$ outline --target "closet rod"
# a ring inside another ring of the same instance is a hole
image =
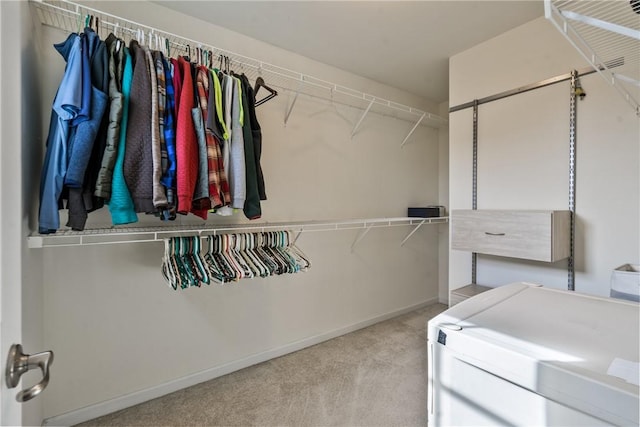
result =
[[[356,219],[336,221],[313,221],[242,224],[194,225],[135,227],[105,228],[88,229],[83,231],[62,230],[50,235],[41,235],[35,234],[28,237],[28,248],[79,246],[86,245],[103,245],[125,243],[140,243],[157,241],[170,237],[189,235],[198,235],[202,236],[241,232],[262,232],[276,230],[289,230],[301,232],[364,229],[376,227],[411,226],[418,228],[424,224],[448,223],[448,217],[421,218],[417,217],[398,217],[396,218],[382,218]],[[402,243],[403,245],[413,233],[412,233]]]
[[[83,5],[67,0],[29,0],[37,10],[42,24],[72,32],[78,31],[79,18],[87,14],[100,15],[100,25],[104,25],[119,31],[125,31],[132,35],[139,29],[144,30],[144,34],[166,38],[172,46],[181,52],[186,51],[187,45],[193,49],[198,48],[212,50],[215,54],[229,57],[232,64],[251,69],[253,73],[250,77],[257,77],[264,73],[277,80],[269,84],[294,93],[300,84],[307,90],[302,94],[327,100],[363,110],[371,103],[377,107],[374,112],[406,121],[414,122],[424,115],[425,120],[420,121],[427,126],[436,128],[447,125],[447,120],[434,114],[359,91],[239,54],[215,47],[210,44],[187,38]],[[340,95],[344,99],[338,99],[333,95]]]
[[[460,104],[449,109],[450,113],[473,107],[477,101],[477,105],[488,103],[494,101],[515,95],[562,82],[571,80],[572,76],[572,73],[567,73],[558,76],[520,87],[489,96],[476,100]],[[578,76],[584,76],[598,72],[589,66],[578,71]]]

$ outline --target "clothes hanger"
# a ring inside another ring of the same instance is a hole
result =
[[[247,247],[247,253],[249,257],[253,260],[256,266],[259,270],[259,275],[262,277],[266,277],[270,275],[270,271],[267,265],[264,264],[256,250],[258,243],[258,233],[251,233],[247,235],[248,242]]]
[[[124,43],[124,42],[118,35],[119,27],[119,23],[117,22],[116,21],[113,33],[116,38],[116,42],[115,49],[116,53],[119,53]]]
[[[180,259],[179,254],[180,246],[179,244],[180,242],[178,237],[172,237],[171,240],[171,253],[170,260],[173,264],[173,268],[176,274],[177,283],[176,285],[183,289],[187,287],[188,280]]]
[[[193,266],[191,262],[189,251],[189,243],[188,238],[184,237],[180,237],[180,258],[182,262],[186,272],[188,281],[188,287],[199,286],[199,283],[197,279],[197,274],[194,270]]]
[[[270,250],[270,237],[269,233],[262,233],[262,244],[257,250],[261,258],[264,262],[269,268],[270,275],[279,274],[280,267]]]
[[[279,231],[279,243],[277,247],[278,251],[288,263],[288,267],[289,273],[295,273],[299,271],[299,266],[296,261],[294,257],[291,255],[287,249],[288,247],[288,236],[287,231]]]
[[[202,282],[208,285],[210,284],[210,279],[202,257],[201,250],[201,240],[200,236],[193,236],[193,246],[194,248],[193,255],[196,262],[202,278]]]
[[[184,275],[183,277],[184,281],[182,284],[182,289],[189,287],[196,285],[195,284],[194,274],[191,269],[186,258],[186,245],[183,237],[177,237],[176,241],[178,249],[178,264],[182,269]]]
[[[257,94],[260,88],[263,88],[270,93],[263,98],[255,101],[254,104],[256,107],[263,104],[278,95],[278,91],[267,86],[262,77],[258,77],[255,84],[254,89],[254,101],[257,97]]]
[[[204,255],[205,264],[208,269],[210,274],[210,278],[214,281],[221,284],[225,284],[225,276],[222,269],[214,257],[214,236],[207,236],[207,251]]]
[[[224,252],[223,236],[217,235],[219,236],[214,236],[214,256],[218,262],[224,273],[227,282],[237,280],[236,272],[225,255]]]
[[[239,275],[241,279],[245,278],[254,277],[251,271],[246,265],[238,253],[237,248],[238,239],[236,234],[229,234],[225,236],[227,237],[228,249],[227,253],[229,254],[235,264],[236,268],[238,269]]]
[[[175,277],[170,260],[170,239],[164,239],[164,253],[162,261],[161,271],[163,275],[167,282],[168,286],[175,290],[177,289]]]
[[[196,260],[196,243],[193,236],[189,237],[183,237],[182,240],[184,247],[184,254],[183,259],[189,271],[192,280],[191,281],[192,286],[196,286],[200,287],[205,281],[206,274],[201,271]]]
[[[202,241],[200,236],[166,238],[162,266],[162,273],[169,286],[173,289],[192,287],[213,282],[223,284],[243,278],[263,277],[306,271],[310,266],[308,259],[292,242],[292,233],[288,230],[259,233],[236,233],[206,236],[206,251],[202,251]]]
[[[253,263],[248,257],[246,251],[246,234],[236,234],[236,240],[235,249],[239,257],[248,269],[250,272],[250,277],[254,277],[257,275],[259,275],[256,267]]]
[[[254,271],[246,261],[240,252],[242,247],[242,234],[230,234],[231,242],[231,246],[230,251],[234,257],[241,269],[243,274],[243,278],[251,278],[255,277]]]

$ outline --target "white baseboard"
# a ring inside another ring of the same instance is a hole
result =
[[[45,419],[42,425],[61,426],[70,426],[112,413],[168,394],[230,373],[247,367],[273,359],[372,325],[377,323],[409,312],[438,302],[439,298],[435,297],[423,302],[377,316],[343,327],[294,342],[240,359],[152,387],[62,414]]]

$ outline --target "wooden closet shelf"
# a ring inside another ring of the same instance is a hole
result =
[[[240,232],[262,232],[278,230],[291,230],[300,233],[312,231],[324,231],[358,229],[362,230],[357,237],[352,246],[352,250],[368,231],[376,227],[411,226],[414,228],[401,243],[402,246],[423,224],[448,223],[448,217],[421,218],[409,217],[399,217],[397,218],[375,218],[326,221],[274,222],[239,224],[217,224],[160,226],[99,228],[87,229],[83,231],[61,230],[54,234],[46,235],[34,234],[28,237],[28,248],[34,248],[116,244],[121,243],[138,243],[158,241],[171,237],[195,235],[204,236]]]

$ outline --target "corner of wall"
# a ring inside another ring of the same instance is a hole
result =
[[[449,130],[448,125],[438,130],[438,201],[439,205],[445,206],[448,214],[449,208]],[[449,226],[446,224],[439,226],[438,232],[438,281],[439,287],[438,298],[440,303],[448,304],[449,259]],[[438,105],[438,113],[440,116],[448,119],[449,102],[445,101]]]

